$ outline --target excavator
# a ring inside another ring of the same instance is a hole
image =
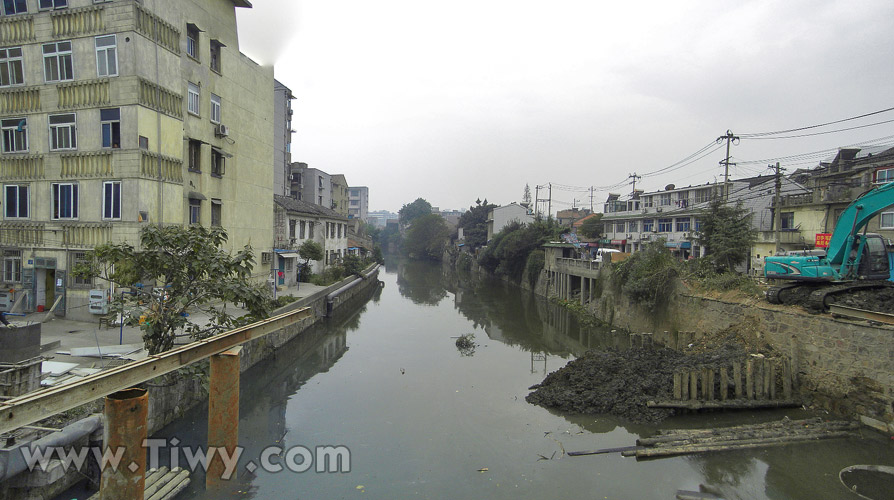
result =
[[[800,304],[816,311],[826,311],[835,297],[861,290],[886,288],[894,285],[889,279],[891,274],[885,241],[880,235],[866,232],[867,222],[894,204],[894,181],[871,189],[856,199],[842,212],[831,236],[826,256],[808,255],[770,256],[765,258],[764,272],[766,278],[789,281],[789,283],[771,287],[767,292],[767,301],[776,304]]]

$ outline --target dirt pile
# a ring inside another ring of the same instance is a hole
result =
[[[530,403],[574,413],[612,414],[637,423],[656,423],[673,414],[673,410],[648,408],[645,404],[651,400],[671,399],[673,387],[673,373],[678,370],[698,365],[719,368],[746,359],[746,345],[737,341],[735,332],[727,332],[723,342],[711,350],[700,349],[694,346],[688,354],[665,348],[638,348],[625,350],[591,351],[549,375],[539,384],[531,387],[532,392],[525,399]]]
[[[887,288],[878,290],[864,290],[841,295],[834,298],[834,303],[840,305],[858,308],[866,310],[894,314],[894,288]]]

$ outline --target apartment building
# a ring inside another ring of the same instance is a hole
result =
[[[700,230],[703,216],[713,198],[724,193],[722,182],[679,188],[671,184],[661,191],[647,192],[636,191],[628,199],[622,200],[619,194],[610,194],[604,205],[603,223],[606,237],[601,244],[627,252],[639,251],[648,242],[664,239],[666,246],[683,258],[703,256],[706,250],[699,246],[695,234]],[[751,252],[755,259],[760,252],[766,253],[763,246],[773,238],[773,217],[772,204],[775,193],[775,176],[759,176],[736,180],[730,180],[728,188],[730,204],[741,203],[745,209],[752,213],[752,226],[759,232],[758,244]],[[785,196],[809,193],[807,188],[789,178],[782,178],[780,192]]]
[[[297,282],[298,264],[304,261],[297,250],[305,241],[311,240],[320,244],[324,251],[324,259],[320,261],[310,261],[312,272],[320,274],[327,265],[335,263],[348,253],[348,218],[329,208],[288,197],[275,196],[274,231],[274,243],[276,255],[274,270],[278,278],[277,284],[289,286]]]
[[[273,93],[273,71],[239,53],[235,8],[251,8],[246,0],[184,0],[173,2],[127,0],[4,0],[0,34],[0,180],[3,188],[0,246],[4,261],[2,281],[9,302],[19,302],[25,311],[49,309],[73,319],[91,319],[87,306],[90,289],[109,287],[105,282],[76,279],[70,271],[96,244],[124,241],[138,246],[140,229],[147,223],[219,225],[229,231],[228,250],[251,243],[261,258],[255,274],[259,279],[268,277],[273,238]]]
[[[331,187],[332,197],[331,208],[346,217],[349,217],[349,188],[345,176],[342,174],[333,174],[331,177]]]
[[[290,89],[274,78],[274,112],[273,116],[274,124],[274,135],[273,190],[275,195],[289,196],[291,192],[292,163],[291,156],[292,120],[293,111],[290,103],[295,97]]]
[[[355,219],[359,219],[366,223],[369,215],[369,189],[365,186],[355,186],[353,187],[349,187],[349,196],[348,217]]]

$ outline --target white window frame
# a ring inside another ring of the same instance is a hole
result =
[[[52,220],[74,220],[78,219],[78,208],[79,204],[78,187],[77,183],[51,183],[52,207]],[[67,201],[68,207],[68,215],[63,215],[63,206],[62,193],[67,187],[69,192],[69,197]]]
[[[117,41],[117,36],[113,34],[94,37],[97,67],[97,77],[114,77],[118,76]],[[100,45],[100,42],[109,39],[113,40],[111,45]]]
[[[42,44],[42,49],[44,65],[44,76],[47,83],[66,81],[74,80],[73,71],[74,66],[73,62],[72,41],[68,40]],[[47,70],[56,70],[57,75],[50,75]],[[46,52],[49,47],[52,47],[52,52]],[[67,43],[67,49],[63,48]]]
[[[26,184],[22,185],[16,184],[8,184],[3,186],[3,215],[5,219],[26,219],[30,218],[30,186]],[[15,199],[10,202],[10,195],[13,190],[15,193]],[[14,214],[10,216],[10,209],[14,209]],[[24,208],[21,201],[23,197],[24,192]]]
[[[0,130],[2,130],[2,149],[3,153],[15,154],[28,152],[29,143],[28,139],[27,118],[23,117],[13,117],[0,120]],[[25,121],[25,125],[19,131],[19,123]],[[7,125],[14,123],[16,125]]]
[[[121,181],[105,181],[103,184],[103,205],[102,220],[121,220]]]
[[[22,3],[24,6],[24,10],[22,11],[18,11],[10,13],[5,9],[5,5],[3,6],[4,8],[4,14],[7,16],[17,15],[22,14],[26,14],[28,11],[27,5],[27,1],[23,0]]]
[[[221,97],[213,93],[211,93],[210,101],[211,105],[211,113],[210,120],[212,123],[219,124],[221,121]]]
[[[24,61],[22,47],[11,47],[0,49],[0,87],[8,87],[24,85]],[[10,53],[17,50],[18,55],[13,56]],[[6,81],[4,83],[4,76]]]
[[[188,82],[188,113],[192,114],[196,116],[200,116],[200,90],[199,86],[191,82]]]
[[[38,0],[38,11],[53,10],[62,9],[68,7],[68,0]],[[46,1],[50,4],[49,6],[43,5]]]
[[[894,229],[894,212],[884,212],[880,214],[880,229]],[[889,219],[886,225],[886,218]]]
[[[881,184],[885,184],[894,181],[894,168],[888,168],[886,169],[881,169],[876,172],[876,177],[875,182]],[[880,180],[881,174],[884,174],[885,180]]]
[[[120,108],[102,108],[100,111],[100,118],[101,146],[105,149],[120,149],[121,145]],[[118,119],[102,119],[102,112],[107,110],[117,110],[118,114]],[[105,142],[105,131],[108,127],[109,142],[108,147]],[[115,135],[116,123],[117,125],[117,144],[115,141]]]
[[[201,224],[201,201],[196,199],[189,199],[188,210],[189,208],[188,217],[189,224]]]
[[[54,114],[48,116],[49,139],[49,145],[50,151],[68,151],[77,149],[77,136],[76,113],[65,113],[63,114]],[[71,122],[52,123],[53,119],[59,117],[66,117],[71,116]]]
[[[196,26],[195,29],[190,29],[190,25],[188,23],[186,31],[186,44],[187,42],[186,52],[188,56],[196,60],[200,59],[199,58],[198,50],[199,48],[199,35],[200,31]]]
[[[22,282],[22,250],[8,250],[3,253],[3,281],[9,283]]]

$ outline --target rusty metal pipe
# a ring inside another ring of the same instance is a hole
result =
[[[100,492],[100,499],[129,500],[143,500],[147,454],[144,443],[147,438],[148,392],[140,388],[130,388],[110,394],[105,399],[105,412],[104,441],[107,449],[114,455],[121,448],[125,449],[116,469],[108,465],[101,471]]]
[[[226,452],[232,458],[238,445],[240,361],[242,346],[238,346],[211,357],[210,364],[208,431],[208,453],[213,448],[218,448],[210,458],[206,476],[206,489],[212,490],[228,483],[232,477],[224,477],[227,472],[220,453]]]

